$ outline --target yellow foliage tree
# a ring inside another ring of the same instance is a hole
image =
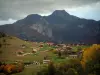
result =
[[[97,70],[100,69],[100,67],[96,67],[94,66],[100,65],[100,45],[95,44],[91,47],[86,49],[84,49],[83,56],[81,61],[82,65],[85,70],[88,69],[89,72],[91,73],[95,71],[96,74],[97,72]],[[89,69],[89,67],[90,67],[90,68]]]

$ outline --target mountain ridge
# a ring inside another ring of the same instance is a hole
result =
[[[96,36],[100,33],[100,29],[97,28],[100,27],[100,21],[97,21],[89,19],[90,20],[82,18],[81,18],[71,15],[64,10],[55,10],[51,15],[47,16],[43,16],[36,14],[31,14],[29,15],[23,19],[19,20],[14,23],[10,25],[0,26],[0,31],[4,31],[4,32],[12,35],[13,34],[18,37],[22,39],[27,39],[33,41],[53,41],[61,43],[61,42],[68,43],[84,42],[87,43],[100,43],[99,38],[97,41],[98,36]],[[12,28],[13,32],[11,30]],[[22,36],[23,34],[24,38]],[[41,38],[40,36],[41,34]]]

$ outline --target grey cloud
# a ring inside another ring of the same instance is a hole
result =
[[[0,25],[9,24],[11,24],[17,21],[18,20],[9,19],[7,20],[0,20]]]
[[[25,15],[32,14],[36,13],[41,14],[52,12],[53,10],[60,9],[70,8],[83,6],[93,4],[99,2],[100,0],[0,0],[0,18],[3,19],[10,19],[8,18],[18,19],[23,18]]]

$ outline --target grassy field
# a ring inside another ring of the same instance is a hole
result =
[[[42,64],[43,62],[44,57],[47,56],[49,57],[47,58],[53,61],[53,62],[58,63],[63,62],[69,60],[65,58],[64,59],[60,58],[50,50],[53,50],[57,47],[53,46],[49,46],[46,44],[45,43],[43,47],[39,47],[40,43],[25,41],[22,40],[15,37],[2,37],[4,38],[0,38],[0,42],[2,46],[0,48],[0,60],[5,62],[8,63],[12,63],[17,60],[23,60],[23,62],[32,61],[37,61],[41,63],[41,65],[31,65],[27,67],[25,67],[24,71],[20,73],[12,74],[15,75],[35,75],[37,71],[39,71],[44,65]],[[16,53],[17,51],[22,50],[26,53],[31,53],[33,49],[37,49],[38,50],[37,52],[30,55],[22,56],[17,56]],[[77,51],[79,47],[73,47],[73,50]],[[89,46],[87,46],[82,46],[79,48],[85,48]],[[22,48],[22,45],[25,45],[25,48]]]
[[[73,50],[76,52],[79,50],[90,47],[89,45],[84,45],[86,46],[73,46]]]
[[[0,60],[7,63],[8,65],[8,63],[12,63],[17,60],[23,60],[23,62],[32,61],[37,61],[41,63],[43,63],[43,60],[45,56],[47,56],[51,59],[54,54],[48,50],[53,49],[53,47],[50,47],[45,44],[43,48],[40,48],[40,50],[35,53],[31,54],[33,55],[20,56],[16,56],[16,52],[19,50],[23,50],[25,52],[32,52],[32,48],[37,49],[35,48],[39,48],[39,44],[39,43],[32,42],[26,41],[21,40],[15,37],[3,37],[5,38],[0,38],[0,42],[2,45],[2,47],[0,47],[0,51],[2,52],[0,55]],[[25,67],[24,71],[20,73],[12,74],[15,75],[35,75],[36,72],[40,69],[42,65],[41,66],[35,65],[31,65],[31,67],[29,66],[30,67]],[[23,45],[23,44],[27,47],[23,48],[20,46]],[[6,39],[5,44],[3,40],[5,39],[5,41]]]

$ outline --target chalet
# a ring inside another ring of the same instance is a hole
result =
[[[64,43],[63,48],[66,48],[66,45]]]
[[[56,45],[54,46],[57,48],[60,46]]]
[[[51,42],[47,42],[46,44],[50,46],[53,46],[55,44]]]
[[[63,50],[59,50],[62,52],[66,51],[62,49]]]
[[[37,51],[38,50],[34,49],[33,48],[32,53],[36,53]]]
[[[71,55],[69,55],[69,58],[78,58],[78,55],[77,54],[73,55],[75,54]]]
[[[27,47],[23,44],[22,43],[21,48],[25,48]]]
[[[19,50],[16,52],[19,56],[20,55],[24,54],[24,51],[23,50]]]
[[[68,50],[72,50],[72,47],[70,46],[66,46],[67,51]]]
[[[48,64],[50,61],[51,60],[43,60],[43,64]]]
[[[38,46],[42,48],[44,45],[45,44],[41,44]]]
[[[83,52],[83,50],[82,50],[78,52],[77,53],[78,57],[82,56]]]
[[[23,62],[23,60],[16,60],[15,63]]]

